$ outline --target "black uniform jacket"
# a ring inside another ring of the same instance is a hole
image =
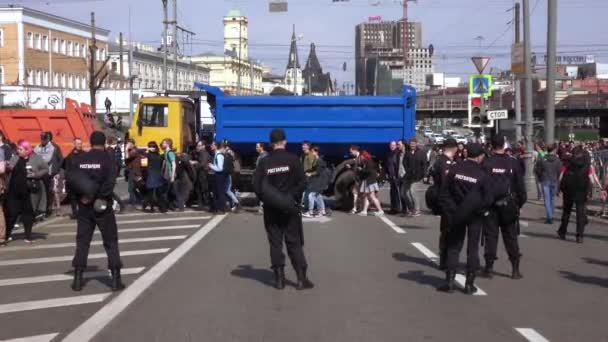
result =
[[[292,213],[300,213],[298,204],[306,187],[306,180],[303,168],[297,156],[280,149],[270,153],[270,155],[262,159],[254,174],[254,190],[256,194],[264,204],[264,208],[274,209],[280,211]]]
[[[73,156],[72,167],[67,173],[67,179],[71,189],[76,192],[79,196],[86,196],[92,199],[101,199],[111,201],[116,181],[116,167],[115,161],[111,155],[104,150],[99,150],[94,149]]]
[[[527,195],[524,180],[524,174],[519,162],[515,159],[505,154],[495,154],[483,161],[483,166],[491,180],[490,186],[490,190],[492,194],[492,203],[506,198],[511,194],[515,195],[517,205],[521,208],[527,200]]]

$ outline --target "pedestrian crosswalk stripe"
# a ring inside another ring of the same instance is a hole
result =
[[[56,275],[39,276],[33,277],[29,277],[6,279],[0,279],[0,287],[5,286],[21,285],[51,282],[72,280],[73,279],[72,275],[66,274],[54,274]],[[85,272],[83,276],[86,278],[97,278],[106,276],[110,275],[108,271],[92,271],[88,272]],[[139,267],[137,268],[125,268],[121,270],[121,275],[130,275],[142,273],[145,267]]]
[[[75,247],[76,243],[72,242],[66,243],[42,244],[21,246],[11,247],[5,247],[0,250],[0,252],[17,251],[30,250],[53,249],[58,249],[62,248]],[[120,239],[119,244],[137,243],[146,242],[164,241],[171,240],[180,240],[185,239],[188,235],[177,235],[175,236],[164,236],[156,237],[140,238]],[[90,246],[95,246],[102,245],[104,241],[92,241]]]
[[[177,226],[172,226],[154,227],[138,228],[120,229],[118,230],[119,234],[126,233],[136,233],[141,232],[160,231],[169,230],[190,229],[194,229],[200,227],[200,225],[181,225]],[[73,231],[72,232],[68,232],[48,233],[48,236],[54,237],[67,236],[75,236],[77,232]],[[100,234],[100,231],[95,231],[95,234]]]
[[[515,328],[515,330],[523,336],[530,342],[549,342],[549,341],[534,329],[528,328]]]
[[[525,227],[529,227],[529,222],[527,221],[521,220],[519,221],[520,225],[520,226]]]
[[[59,335],[59,333],[51,333],[53,334],[48,334],[32,336],[28,337],[18,338],[8,340],[4,340],[0,341],[1,342],[48,342],[52,341],[55,337]]]
[[[101,294],[89,295],[71,297],[50,299],[33,301],[21,302],[0,305],[0,314],[10,313],[53,308],[86,304],[101,302],[111,295],[111,293],[105,293]]]
[[[381,216],[380,215],[380,219],[397,233],[402,234],[406,233],[406,231],[399,227],[389,219],[387,217]]]
[[[73,258],[73,254],[68,256],[48,257],[25,259],[8,260],[0,261],[0,266],[4,266],[23,265],[30,264],[47,263],[58,262],[71,261]],[[163,254],[168,252],[171,248],[160,248],[158,249],[137,250],[131,251],[124,251],[120,253],[121,257],[132,256],[155,254]],[[98,253],[94,254],[90,254],[88,259],[99,259],[107,257],[106,253]]]
[[[435,264],[439,264],[439,257],[425,246],[423,244],[416,242],[411,244]],[[457,274],[455,280],[458,285],[463,289],[465,284],[466,278],[461,274]],[[488,294],[476,285],[478,291],[473,295],[480,296],[485,296]]]
[[[209,219],[209,216],[178,216],[180,217],[162,218],[158,218],[143,220],[118,220],[117,223],[118,225],[127,224],[132,224],[155,223],[163,222],[184,221],[188,221]],[[69,222],[71,223],[52,224],[45,227],[51,228],[74,227],[76,222]]]
[[[154,217],[171,216],[189,214],[195,214],[199,213],[202,217],[208,216],[209,218],[208,213],[193,211],[195,210],[186,210],[182,212],[172,212],[170,211],[166,213],[151,213],[141,212],[127,213],[123,213],[116,215],[117,219],[123,218],[126,217],[136,217],[141,216]]]

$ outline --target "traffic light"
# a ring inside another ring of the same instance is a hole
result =
[[[487,102],[482,95],[474,94],[468,96],[468,119],[470,127],[494,127],[493,121],[489,120],[487,116]]]

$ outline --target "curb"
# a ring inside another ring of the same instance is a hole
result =
[[[608,224],[608,219],[605,219],[598,216],[601,210],[589,209],[590,208],[587,209],[588,215],[588,219],[591,221],[598,223]],[[528,200],[528,202],[527,203],[543,207],[544,209],[544,202],[536,200]],[[561,212],[563,212],[562,207],[560,207],[556,206],[555,210]]]

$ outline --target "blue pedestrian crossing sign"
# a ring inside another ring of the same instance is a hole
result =
[[[471,95],[481,95],[487,97],[492,96],[492,75],[486,74],[476,74],[470,76],[469,90]]]

